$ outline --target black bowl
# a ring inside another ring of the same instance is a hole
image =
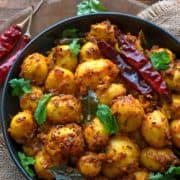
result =
[[[87,32],[90,28],[90,25],[99,22],[103,20],[109,20],[113,23],[117,25],[125,32],[130,32],[136,34],[142,29],[145,34],[150,45],[157,44],[161,46],[161,47],[165,47],[170,49],[180,58],[180,42],[168,33],[159,27],[149,22],[134,16],[124,14],[109,12],[107,13],[101,13],[82,16],[74,17],[61,21],[50,27],[45,30],[38,35],[27,45],[23,51],[19,56],[10,71],[7,78],[2,91],[2,95],[0,105],[0,118],[5,141],[7,145],[10,154],[15,163],[20,170],[27,179],[32,179],[25,171],[19,162],[17,157],[17,153],[21,146],[18,145],[12,140],[7,131],[10,121],[10,117],[17,113],[20,109],[18,103],[18,98],[11,96],[11,90],[9,86],[8,81],[13,78],[17,77],[20,70],[20,66],[24,57],[34,52],[39,52],[44,53],[54,46],[54,42],[64,29],[70,27],[75,27],[79,29],[83,32]]]

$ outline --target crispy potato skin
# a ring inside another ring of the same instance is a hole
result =
[[[66,69],[56,66],[49,72],[49,73],[45,82],[45,86],[46,90],[54,94],[74,94],[76,90],[76,87],[74,78],[74,74],[70,71]]]
[[[89,150],[94,151],[98,151],[102,149],[107,143],[109,138],[108,134],[105,129],[104,127],[98,118],[97,117],[95,118],[90,122],[86,124],[84,129],[83,132],[85,139],[86,142],[89,149]]]
[[[43,92],[41,88],[34,86],[33,85],[31,92],[23,95],[20,98],[20,108],[23,110],[28,110],[34,112],[37,106],[38,102],[41,98],[43,96]]]
[[[100,172],[101,171],[101,167],[102,163],[98,155],[94,153],[89,153],[85,155],[80,158],[78,162],[78,168],[81,174],[85,175],[83,176],[93,177],[97,176]]]
[[[141,153],[140,160],[141,164],[149,170],[152,171],[157,171],[162,172],[170,165],[171,165],[179,163],[177,158],[171,150],[167,148],[161,149],[155,149],[150,147],[146,147],[148,148],[143,149]]]
[[[172,112],[172,117],[175,119],[179,119],[180,117],[180,95],[178,94],[173,94],[172,97],[172,103],[170,107],[170,108]]]
[[[55,96],[51,98],[46,107],[47,111],[47,117],[49,122],[56,124],[64,124],[68,123],[75,122],[79,123],[82,119],[82,115],[81,104],[79,100],[73,96],[71,95],[64,95],[60,96]]]
[[[87,61],[95,59],[98,59],[102,57],[99,47],[94,43],[89,41],[85,43],[82,47],[80,51],[79,58],[81,63]]]
[[[180,119],[176,119],[178,120],[173,120],[170,124],[170,130],[172,138],[174,145],[178,148],[180,148]]]
[[[131,95],[127,95],[129,96],[124,96],[120,97],[112,104],[111,108],[113,113],[117,118],[119,125],[121,131],[126,132],[130,132],[134,131],[140,127],[141,125],[141,123],[144,118],[145,114],[141,104],[138,99],[136,99]]]
[[[108,161],[103,163],[102,170],[104,175],[108,177],[109,178],[114,178],[120,176],[124,173],[125,173],[136,170],[138,166],[138,161],[140,154],[138,146],[131,140],[126,136],[121,135],[117,135],[113,137],[112,137],[109,142],[106,148],[106,154]]]
[[[144,120],[143,120],[141,128],[142,134],[148,144],[155,148],[161,148],[167,145],[169,145],[171,144],[170,139],[170,135],[169,126],[167,118],[161,111],[157,110],[156,110],[151,113],[150,112]]]
[[[145,170],[139,170],[133,173],[135,177],[135,180],[149,180],[149,173]]]
[[[22,144],[24,143],[34,135],[34,132],[36,128],[36,125],[34,121],[33,116],[31,112],[32,111],[25,110],[24,111],[17,113],[12,119],[10,123],[10,128],[8,130],[11,136],[17,143]]]
[[[96,90],[98,85],[100,85],[113,82],[114,81],[115,81],[119,71],[118,67],[109,60],[105,59],[99,59],[98,61],[94,60],[85,62],[81,64],[79,64],[76,70],[75,75],[75,79],[77,86],[79,89],[81,95],[82,95],[86,94],[89,89],[94,90]]]
[[[50,69],[55,65],[56,65],[63,68],[67,69],[71,71],[74,71],[77,65],[78,61],[77,57],[72,54],[70,50],[69,45],[59,45],[53,48],[52,49],[48,57],[48,64]]]
[[[46,77],[48,72],[48,68],[47,64],[46,57],[41,54],[37,53],[33,53],[24,59],[22,65],[21,64],[21,69],[20,76],[24,78],[25,79],[29,80],[35,84],[38,85],[44,84],[43,83]]]

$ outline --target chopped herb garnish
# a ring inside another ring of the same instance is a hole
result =
[[[74,56],[77,56],[79,54],[81,46],[78,39],[75,39],[70,43],[69,48],[70,46],[70,50]]]

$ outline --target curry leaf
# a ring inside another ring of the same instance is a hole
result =
[[[62,37],[65,38],[73,38],[78,37],[78,32],[79,30],[75,28],[67,28],[69,29],[65,29],[62,33]]]
[[[80,50],[81,47],[78,39],[75,39],[70,43],[69,48],[70,46],[70,51],[71,51],[73,55],[77,56],[79,54]]]
[[[44,124],[44,123],[46,120],[46,113],[47,115],[46,109],[46,105],[50,99],[51,98],[51,94],[44,94],[44,95],[39,101],[36,109],[34,114],[35,118],[36,121],[38,125],[40,125]]]

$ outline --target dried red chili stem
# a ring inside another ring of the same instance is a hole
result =
[[[169,97],[170,93],[165,81],[163,79],[160,73],[154,69],[149,59],[141,52],[136,49],[135,46],[128,41],[123,33],[118,29],[115,30],[115,35],[116,39],[117,39],[121,54],[124,60],[125,61],[134,68],[145,81],[159,94],[164,96]]]
[[[120,55],[114,48],[114,47],[107,43],[103,41],[98,41],[98,46],[101,50],[102,54],[107,58],[113,61],[118,66],[120,70],[120,74],[121,78],[123,78],[129,86],[136,90],[142,94],[148,94],[152,92],[152,90],[150,86],[141,78],[135,70],[122,59]]]

